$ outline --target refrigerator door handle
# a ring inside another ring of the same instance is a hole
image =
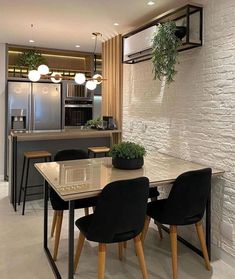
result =
[[[28,131],[31,131],[32,129],[31,124],[32,126],[31,117],[32,110],[31,101],[31,94],[29,94],[28,97],[28,116],[27,114],[28,120],[27,118],[28,124]]]
[[[32,127],[33,125],[33,130],[35,130],[36,125],[35,121],[36,122],[35,116],[36,114],[36,99],[34,95],[32,95],[33,97],[33,105],[32,120],[33,123]]]

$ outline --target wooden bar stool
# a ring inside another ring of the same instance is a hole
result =
[[[96,158],[97,154],[105,153],[104,154],[106,158],[107,154],[110,150],[110,148],[105,146],[101,146],[103,147],[89,147],[88,150],[88,154],[89,158],[91,153],[95,154],[94,155],[94,158]]]
[[[46,151],[32,151],[28,152],[25,152],[24,155],[23,167],[21,180],[19,197],[18,204],[19,205],[20,205],[21,199],[21,193],[24,192],[23,201],[22,215],[24,215],[25,209],[26,196],[35,195],[42,194],[40,193],[35,193],[27,194],[27,189],[29,188],[40,187],[38,186],[42,187],[42,185],[28,185],[29,168],[29,164],[31,159],[44,159],[45,162],[50,161],[51,161],[52,154]],[[25,178],[25,183],[23,183],[24,181],[24,176]],[[25,173],[26,171],[26,175]]]

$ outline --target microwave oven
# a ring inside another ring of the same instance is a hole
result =
[[[86,98],[91,99],[93,96],[93,92],[87,89],[83,84],[81,85],[73,83],[67,83],[66,94],[66,98],[74,99],[79,98]]]

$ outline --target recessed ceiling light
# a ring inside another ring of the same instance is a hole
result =
[[[80,45],[75,45],[76,48],[80,48]]]
[[[116,26],[118,26],[120,24],[116,22],[116,23],[113,24]]]
[[[35,41],[31,39],[30,38],[29,43],[34,43]]]
[[[153,1],[148,1],[147,5],[151,5],[150,6],[155,4],[155,2]]]

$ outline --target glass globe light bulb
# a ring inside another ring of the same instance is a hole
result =
[[[42,66],[41,64],[38,68],[38,72],[42,75],[47,75],[49,73],[49,69],[47,65],[42,64]]]
[[[29,70],[28,77],[31,81],[36,82],[39,80],[40,80],[41,75],[40,74],[37,70],[31,70],[30,72]]]
[[[51,81],[54,83],[59,83],[62,79],[61,75],[59,75],[61,74],[57,72],[53,72],[51,76]]]
[[[95,89],[97,85],[93,80],[90,80],[86,82],[86,88],[90,90],[94,90]]]
[[[75,76],[75,78],[74,78],[76,83],[79,84],[83,84],[86,80],[85,74],[81,73],[77,73]]]
[[[98,74],[96,74],[92,77],[93,79],[93,81],[97,84],[101,84],[102,83],[102,79],[103,79],[102,75]]]

